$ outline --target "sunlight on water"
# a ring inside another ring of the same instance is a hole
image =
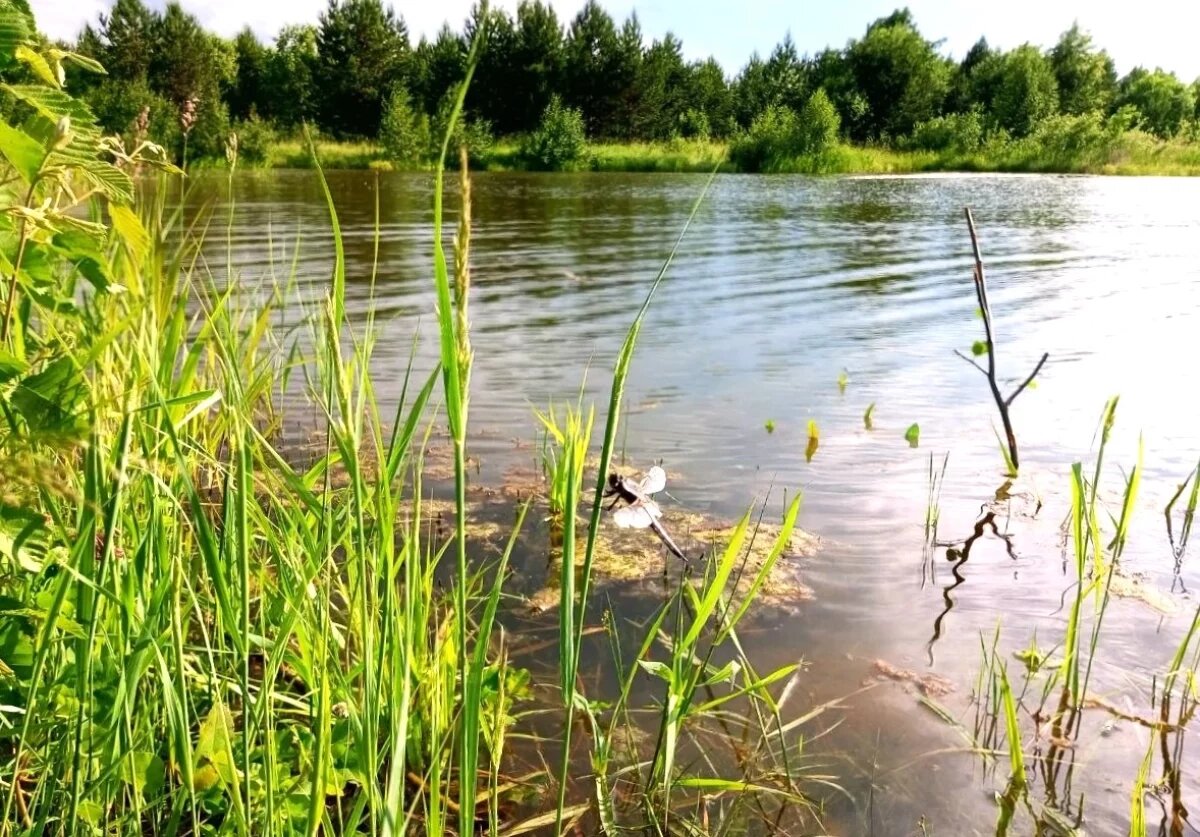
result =
[[[1104,496],[1117,497],[1119,471],[1135,463],[1139,434],[1146,440],[1143,488],[1126,564],[1164,594],[1169,613],[1122,599],[1110,614],[1097,676],[1111,698],[1143,701],[1145,681],[1164,668],[1195,604],[1188,591],[1200,585],[1194,555],[1176,579],[1161,510],[1200,456],[1194,340],[1200,324],[1200,184],[1186,179],[970,176],[820,179],[720,177],[647,321],[631,375],[624,453],[638,467],[663,457],[672,475],[673,501],[691,509],[733,516],[774,487],[805,490],[802,524],[825,540],[809,574],[818,599],[795,616],[766,617],[748,640],[768,664],[806,658],[815,700],[857,689],[877,659],[922,670],[928,663],[957,684],[956,704],[965,704],[979,659],[979,635],[1003,623],[1007,646],[1022,647],[1036,627],[1049,645],[1063,624],[1064,538],[1071,462],[1090,457],[1101,407],[1112,394],[1121,396]],[[509,466],[532,464],[532,452],[513,443],[535,437],[532,407],[573,397],[586,371],[590,396],[604,404],[611,364],[629,321],[704,181],[694,176],[544,176],[480,175],[475,183],[473,422],[483,481],[500,482]],[[842,812],[849,834],[868,820],[914,822],[924,812],[945,832],[990,818],[992,803],[981,791],[1000,780],[974,776],[968,759],[928,762],[948,778],[939,791],[896,767],[945,745],[949,734],[893,690],[874,689],[830,745],[848,752],[879,751],[879,775],[850,771],[856,792],[878,780],[884,790],[869,813],[858,804]],[[952,353],[983,337],[971,283],[970,247],[961,208],[974,209],[988,270],[1001,376],[1012,387],[1049,351],[1045,372],[1013,409],[1024,464],[1004,525],[1012,537],[1015,559],[995,537],[982,541],[955,587],[942,547],[934,551],[931,583],[922,550],[928,456],[949,453],[939,532],[961,542],[1003,481],[993,407],[983,377]],[[435,355],[428,213],[431,183],[420,175],[385,175],[380,179],[382,216],[377,305],[385,325],[376,355],[380,382],[400,381],[417,331],[419,368],[431,368]],[[323,205],[310,173],[276,173],[241,180],[232,241],[248,291],[273,267],[281,275],[296,255],[307,298],[323,294],[332,260]],[[352,269],[349,308],[360,319],[366,311],[373,236],[374,174],[331,173]],[[1129,754],[1144,752],[1144,732],[1126,724],[1093,753],[1095,788],[1127,787]],[[1090,805],[1128,815],[1128,798],[1095,792]],[[808,420],[821,427],[820,451],[805,463]],[[916,451],[901,437],[914,421],[922,428]],[[861,414],[874,401],[874,430],[865,430]],[[940,615],[940,638],[928,647]]]

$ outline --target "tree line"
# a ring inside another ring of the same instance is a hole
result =
[[[403,19],[380,0],[331,0],[315,25],[286,25],[268,45],[247,28],[231,40],[211,34],[176,1],[156,13],[141,0],[117,0],[109,11],[82,31],[72,49],[105,65],[108,76],[82,74],[69,80],[110,132],[144,132],[173,149],[189,139],[193,154],[219,154],[230,128],[237,127],[245,148],[273,132],[291,133],[304,123],[338,139],[375,139],[385,132],[397,154],[419,156],[422,143],[444,123],[450,93],[466,71],[469,44],[481,26],[486,35],[466,105],[466,130],[475,143],[536,132],[547,116],[572,111],[591,140],[658,141],[682,138],[735,139],[790,119],[803,128],[805,114],[816,114],[841,141],[897,146],[960,142],[964,133],[1022,138],[1052,117],[1093,115],[1167,139],[1197,128],[1200,79],[1189,84],[1168,71],[1138,67],[1119,78],[1111,57],[1075,24],[1048,51],[1028,43],[1002,52],[982,38],[957,62],[921,32],[906,8],[870,23],[860,38],[803,56],[788,35],[764,58],[756,54],[732,77],[716,60],[688,61],[676,35],[647,41],[635,13],[619,23],[593,0],[568,22],[541,0],[522,0],[513,16],[503,9],[474,10],[459,32],[445,25],[435,37],[413,42]]]

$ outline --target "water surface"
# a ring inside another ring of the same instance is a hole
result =
[[[834,178],[724,176],[716,179],[648,316],[628,388],[622,452],[635,465],[662,458],[676,478],[671,501],[695,510],[733,517],[771,490],[803,489],[802,525],[824,540],[807,576],[817,598],[790,614],[765,614],[747,640],[763,666],[806,660],[806,700],[824,700],[857,689],[877,661],[948,676],[959,688],[948,703],[965,707],[979,663],[980,636],[1002,626],[1004,649],[1024,647],[1035,629],[1044,648],[1059,642],[1066,614],[1060,602],[1069,580],[1062,524],[1068,512],[1070,463],[1091,457],[1099,414],[1108,397],[1121,395],[1105,494],[1115,503],[1121,467],[1132,468],[1144,438],[1144,480],[1125,567],[1165,593],[1170,615],[1119,599],[1108,615],[1095,677],[1105,698],[1147,715],[1151,677],[1164,672],[1195,608],[1196,558],[1185,556],[1177,571],[1161,510],[1200,456],[1200,416],[1194,335],[1200,327],[1200,180],[1009,176]],[[491,174],[474,180],[472,446],[482,481],[499,482],[513,465],[531,465],[532,408],[573,398],[586,373],[588,398],[607,404],[608,374],[629,322],[706,181],[699,176]],[[989,833],[995,827],[991,793],[1005,778],[983,774],[971,756],[930,756],[961,741],[898,687],[859,697],[843,728],[820,745],[840,754],[855,801],[834,806],[827,826],[840,833],[912,833],[923,815],[935,834]],[[431,272],[430,178],[388,173],[379,177],[379,246],[373,298],[383,327],[375,354],[377,386],[394,402],[415,341],[417,369],[431,369],[436,353]],[[987,263],[1001,375],[1012,387],[1049,351],[1038,386],[1022,395],[1013,409],[1024,464],[1012,515],[1002,519],[1016,558],[995,537],[979,542],[956,587],[942,548],[932,558],[932,581],[923,542],[929,456],[950,456],[941,501],[943,539],[964,539],[1003,479],[992,404],[982,376],[952,353],[980,338],[963,206],[973,206]],[[326,209],[312,172],[240,175],[231,242],[240,280],[250,288],[297,265],[301,296],[317,300],[328,288],[333,252]],[[1128,792],[1149,732],[1127,722],[1087,739],[1088,831],[1127,834]],[[329,174],[348,248],[349,316],[361,324],[371,302],[377,177],[370,172]],[[804,461],[809,419],[822,431],[817,455]],[[912,450],[902,436],[912,422],[920,424],[920,446]],[[201,184],[218,205],[225,200],[222,180]],[[874,402],[874,430],[863,428],[862,413]],[[1184,796],[1200,804],[1194,778]],[[210,244],[222,264],[224,241]]]

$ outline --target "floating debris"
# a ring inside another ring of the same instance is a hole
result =
[[[882,659],[875,659],[873,666],[874,675],[864,680],[864,686],[874,682],[890,681],[912,685],[925,697],[938,698],[943,697],[955,691],[955,686],[953,682],[942,676],[931,672],[920,674],[914,671],[899,668]]]

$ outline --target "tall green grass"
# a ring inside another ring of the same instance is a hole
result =
[[[1182,739],[1196,709],[1195,673],[1200,665],[1200,610],[1177,641],[1172,657],[1153,684],[1150,706],[1141,711],[1116,708],[1092,688],[1093,674],[1105,653],[1104,628],[1131,528],[1141,487],[1142,447],[1139,439],[1136,463],[1125,475],[1111,506],[1104,498],[1104,467],[1119,402],[1115,397],[1105,404],[1099,423],[1099,444],[1091,471],[1078,461],[1071,468],[1071,509],[1064,527],[1070,544],[1071,583],[1064,595],[1066,614],[1061,641],[1049,652],[1039,649],[1036,640],[1015,656],[1024,664],[1023,683],[1010,682],[1006,665],[999,659],[1000,630],[982,650],[983,664],[976,686],[974,737],[986,752],[1004,743],[1010,755],[1010,777],[1001,799],[997,833],[1007,833],[1014,825],[1017,812],[1024,809],[1036,831],[1075,830],[1083,818],[1083,799],[1073,793],[1077,750],[1090,744],[1082,738],[1084,712],[1107,712],[1152,730],[1151,746],[1132,781],[1131,834],[1145,833],[1146,823],[1143,795],[1147,790],[1154,751],[1160,753],[1170,817],[1181,823],[1183,774]],[[1032,755],[1025,753],[1023,741],[1035,741]],[[1186,487],[1185,481],[1167,509],[1167,514]],[[1033,790],[1040,788],[1042,799],[1033,799]]]
[[[375,342],[374,261],[366,317],[347,314],[347,262],[335,198],[317,166],[334,238],[328,292],[309,304],[297,292],[296,257],[281,275],[242,276],[232,256],[236,142],[230,142],[228,218],[216,217],[190,197],[186,179],[152,147],[127,150],[100,137],[87,110],[60,89],[9,88],[36,116],[0,130],[0,238],[22,242],[4,289],[0,364],[0,791],[4,833],[45,834],[517,834],[575,821],[591,808],[609,825],[608,767],[598,773],[596,801],[568,798],[568,772],[588,769],[564,746],[558,793],[550,805],[523,807],[509,770],[509,733],[528,694],[529,673],[513,667],[501,622],[504,590],[528,505],[521,507],[498,559],[472,559],[473,511],[466,499],[466,448],[473,350],[470,339],[470,179],[462,164],[453,261],[445,253],[443,182],[453,117],[435,177],[433,280],[438,303],[440,363],[425,377],[406,369],[394,414],[383,413],[372,369]],[[613,450],[623,388],[646,309],[679,245],[678,241],[652,284],[618,356],[576,601],[575,525],[589,449],[581,411],[563,439],[563,577],[560,678],[568,736],[578,706],[596,720],[591,763],[607,765],[612,740],[644,723],[628,697],[658,644],[674,649],[672,696],[707,695],[664,719],[664,742],[642,786],[646,822],[670,822],[674,785],[753,800],[766,793],[800,805],[800,770],[788,774],[789,793],[712,770],[676,770],[674,741],[742,706],[765,732],[754,765],[799,764],[804,719],[785,723],[769,687],[785,674],[755,675],[733,632],[766,576],[738,589],[735,569],[746,526],[719,559],[702,560],[703,594],[681,582],[673,599],[693,616],[650,633],[621,675],[624,685],[614,711],[577,688],[600,524],[601,490]],[[423,458],[435,425],[444,419],[454,451],[453,535],[434,529]],[[297,451],[280,432],[283,397],[315,407],[317,444]],[[0,48],[36,48],[26,17],[4,7]],[[736,669],[694,662],[704,641],[707,654],[734,645],[742,662]],[[204,240],[224,222],[226,265],[210,267]],[[130,171],[155,162],[159,180],[134,184]],[[63,171],[97,186],[91,193],[73,192]],[[375,259],[381,236],[376,192]]]

